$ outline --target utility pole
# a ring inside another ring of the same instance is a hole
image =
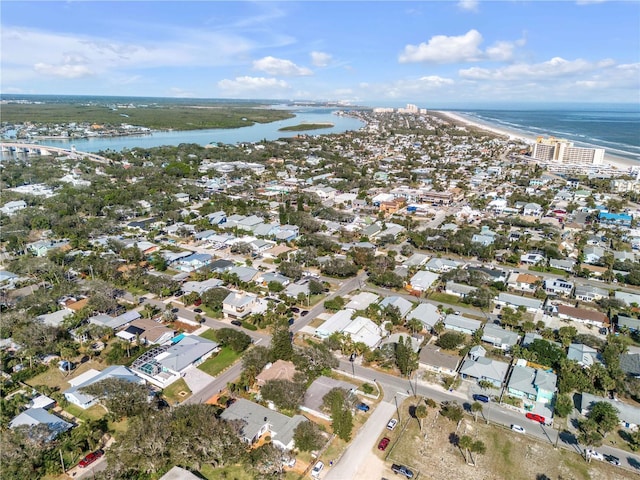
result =
[[[66,471],[64,462],[61,449],[59,449],[60,457],[63,473],[67,474],[66,473]]]

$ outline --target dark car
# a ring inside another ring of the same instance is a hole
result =
[[[233,325],[238,326],[242,326],[242,322],[238,320],[232,320],[230,323]]]
[[[177,308],[172,308],[171,311],[173,313],[177,313],[179,312],[179,308],[175,307]]]
[[[295,313],[299,313],[300,311],[301,310],[297,307],[293,307],[289,310],[291,310],[291,312]]]
[[[357,409],[364,412],[368,412],[370,408],[367,404],[363,403],[358,403],[356,406]]]
[[[605,460],[611,464],[614,465],[619,466],[620,464],[620,460],[618,457],[611,455],[605,455]]]
[[[290,326],[294,324],[294,318],[292,317],[288,319],[288,323]]]
[[[302,311],[301,311],[300,315],[303,316],[307,315],[309,312],[308,310],[304,310]]]
[[[381,439],[378,445],[378,449],[382,451],[386,450],[390,442],[390,439],[387,437],[385,437]]]
[[[413,472],[405,466],[396,464],[391,465],[391,469],[394,473],[403,475],[407,478],[413,478]]]
[[[480,394],[474,394],[473,397],[474,400],[486,403],[488,403],[490,400],[488,396]]]
[[[83,458],[79,463],[78,465],[80,468],[84,468],[88,466],[103,456],[104,452],[103,450],[97,450],[97,451],[90,453]]]
[[[545,417],[541,416],[541,415],[529,412],[527,413],[526,414],[526,418],[544,424],[545,422]]]
[[[203,310],[199,308],[195,308],[194,311],[196,313],[202,313],[203,311]]]

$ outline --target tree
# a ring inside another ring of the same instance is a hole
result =
[[[272,362],[279,359],[284,360],[291,360],[293,356],[293,352],[292,340],[288,326],[288,324],[284,322],[279,322],[273,325],[270,352]]]
[[[563,326],[558,329],[558,336],[564,348],[568,348],[568,347],[577,334],[577,329],[572,326]]]
[[[251,343],[251,337],[245,333],[241,331],[230,328],[222,328],[216,331],[216,337],[222,344],[227,346],[236,352],[243,352]]]
[[[463,343],[465,338],[463,333],[451,331],[452,332],[446,332],[440,336],[436,343],[439,346],[447,350],[454,350]]]
[[[464,413],[461,406],[454,402],[443,403],[441,408],[440,413],[443,417],[447,418],[457,423],[463,419]]]
[[[409,338],[405,339],[401,335],[395,348],[396,364],[403,376],[409,375],[411,371],[416,369],[418,364],[417,360],[417,356],[413,351],[411,347],[411,342]]]
[[[476,440],[471,444],[471,448],[469,449],[472,462],[475,467],[476,463],[473,457],[472,453],[484,454],[486,451],[486,445],[480,440]]]
[[[262,370],[269,361],[270,357],[270,351],[267,347],[261,346],[257,346],[244,353],[242,361],[243,363],[243,372],[242,374],[243,380],[248,386],[253,385],[256,377]]]
[[[476,401],[472,403],[470,408],[472,413],[474,414],[474,421],[478,422],[477,421],[477,417],[479,412],[480,414],[483,410],[483,408],[482,404]]]
[[[563,418],[567,417],[573,410],[573,402],[571,398],[568,394],[558,394],[554,408],[555,414],[560,417]]]
[[[346,441],[350,441],[353,425],[353,421],[349,399],[349,393],[344,389],[337,387],[329,391],[323,398],[323,406],[331,412],[332,426],[334,433],[340,438]]]
[[[592,405],[586,417],[597,426],[597,431],[604,437],[616,427],[620,423],[618,415],[618,411],[611,403],[600,401],[602,402],[597,402]]]
[[[415,410],[415,414],[419,422],[420,430],[422,433],[422,429],[423,421],[428,415],[428,409],[426,405],[425,404],[421,404],[417,406]]]
[[[118,419],[125,417],[131,417],[139,415],[149,408],[147,400],[149,393],[148,389],[143,385],[118,378],[108,378],[79,389],[81,392],[98,398],[107,409]]]
[[[467,457],[469,455],[469,451],[473,444],[473,440],[470,436],[466,435],[463,435],[463,436],[459,438],[457,443],[463,454],[463,458],[464,458],[466,463],[469,463]]]
[[[324,288],[325,288],[322,282],[313,279],[309,281],[308,286],[310,295],[318,295],[324,293]]]
[[[306,385],[302,382],[297,382],[284,379],[276,379],[267,381],[260,391],[263,398],[268,401],[272,401],[278,408],[292,410],[298,407],[302,400],[306,391]]]
[[[315,423],[310,421],[303,421],[294,429],[294,436],[295,448],[304,452],[308,452],[320,449],[323,442],[323,435]]]

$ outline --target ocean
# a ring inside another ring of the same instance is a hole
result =
[[[635,161],[640,164],[640,107],[636,105],[589,105],[585,106],[573,106],[569,108],[523,109],[451,109],[450,111],[466,116],[476,122],[529,137],[552,136],[569,140],[579,147],[604,148],[606,153]]]

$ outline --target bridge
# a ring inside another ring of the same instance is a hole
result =
[[[71,148],[61,148],[34,144],[20,143],[0,142],[0,149],[3,154],[9,152],[15,154],[38,155],[42,155],[44,156],[54,154],[61,155],[65,155],[75,159],[87,159],[99,163],[106,164],[110,164],[111,160],[93,153],[83,152],[77,151],[73,145]]]

